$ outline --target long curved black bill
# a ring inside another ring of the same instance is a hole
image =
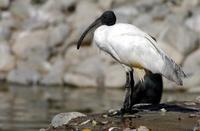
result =
[[[83,33],[79,39],[77,45],[77,49],[79,49],[82,42],[87,33],[93,28],[97,25],[99,25],[101,22],[101,17],[100,17],[94,21]]]

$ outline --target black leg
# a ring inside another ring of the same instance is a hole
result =
[[[133,73],[133,69],[130,70],[132,71],[126,72],[126,86],[125,84],[126,89],[126,93],[125,98],[123,104],[123,108],[122,106],[121,112],[122,114],[131,112],[132,106],[133,105],[132,100],[133,95],[134,81]]]
[[[130,72],[126,72],[126,81],[125,88],[129,88],[130,86]]]
[[[134,84],[135,84],[134,79],[133,73],[133,69],[131,69],[130,74],[130,79],[131,77],[130,82],[130,90],[131,92],[129,100],[130,98],[130,104],[129,108],[131,108],[129,110],[131,111],[133,104],[133,99],[132,101],[133,96]]]

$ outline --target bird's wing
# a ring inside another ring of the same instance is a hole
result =
[[[109,45],[111,45],[113,49],[115,49],[116,55],[117,53],[120,58],[120,59],[126,63],[130,62],[132,60],[137,62],[143,66],[145,68],[153,72],[154,73],[160,73],[164,76],[170,80],[175,81],[177,84],[182,85],[182,82],[181,77],[185,77],[186,76],[179,65],[178,65],[168,56],[167,56],[165,52],[160,49],[156,43],[156,41],[149,36],[149,35],[142,31],[137,28],[134,27],[133,31],[127,30],[129,31],[125,31],[125,30],[120,33],[115,34],[110,36],[108,40]]]
[[[174,81],[178,84],[181,85],[183,84],[181,78],[182,77],[186,77],[186,75],[179,65],[177,65],[173,59],[172,59],[167,55],[166,54],[164,51],[157,47],[156,41],[149,36],[150,35],[145,34],[145,37],[150,43],[151,44],[153,45],[162,57],[165,63],[162,69],[162,74],[168,78],[169,79]]]

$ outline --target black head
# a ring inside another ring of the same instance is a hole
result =
[[[105,25],[110,26],[114,25],[116,22],[116,17],[113,11],[106,11],[98,18],[84,31],[79,40],[77,44],[77,49],[79,49],[81,44],[83,40],[86,35],[92,28],[97,27],[101,25]]]
[[[103,13],[101,17],[101,22],[102,24],[110,26],[115,24],[116,22],[116,17],[113,11],[107,11]]]

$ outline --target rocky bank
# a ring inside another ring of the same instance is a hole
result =
[[[92,34],[84,42],[84,47],[76,51],[76,43],[81,34],[88,25],[104,11],[110,9],[114,10],[117,16],[119,22],[123,22],[136,25],[156,38],[159,46],[171,56],[177,63],[181,65],[188,76],[184,81],[184,87],[180,88],[192,92],[200,91],[200,61],[200,50],[199,46],[200,32],[200,0],[194,0],[132,0],[71,0],[0,0],[0,80],[8,82],[22,84],[60,85],[70,85],[78,87],[96,87],[103,86],[113,88],[119,88],[123,86],[125,82],[125,74],[122,67],[120,66],[107,55],[92,46]],[[166,89],[173,89],[178,86],[164,79],[164,84]]]

